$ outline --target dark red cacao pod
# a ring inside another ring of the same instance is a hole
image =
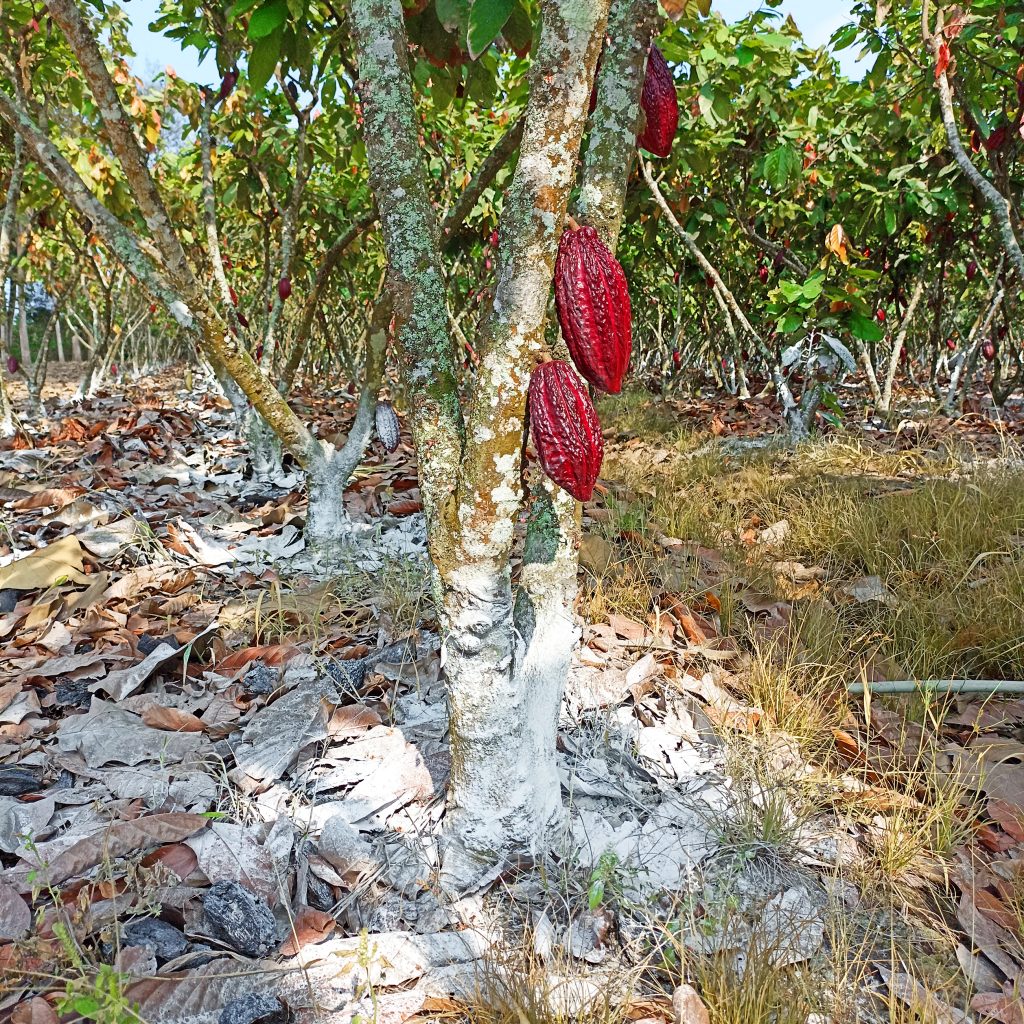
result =
[[[17,373],[19,366],[19,361],[15,356],[9,355],[6,362],[9,373],[13,374]]]
[[[560,239],[554,274],[556,306],[560,326],[572,359],[585,379],[600,390],[615,394],[620,392],[631,354],[631,307],[625,276],[620,265],[591,226],[566,230]]]
[[[282,302],[287,300],[292,293],[292,288],[290,280],[288,277],[282,277],[278,283],[277,289],[279,297]]]
[[[375,425],[378,436],[385,449],[390,453],[398,448],[400,433],[399,421],[391,403],[387,401],[381,401],[376,404],[375,415]]]
[[[572,367],[567,362],[555,360],[539,365],[531,377],[528,399],[531,436],[541,464],[548,477],[579,501],[590,500],[599,474],[603,457],[603,441],[600,424],[591,399]]]
[[[994,361],[996,354],[996,350],[994,345],[991,341],[987,341],[982,347],[982,354],[986,361],[990,362]]]
[[[646,120],[644,129],[637,141],[638,146],[659,157],[668,157],[677,131],[679,114],[678,101],[674,79],[666,61],[660,50],[652,45],[649,54],[641,97],[641,104]]]

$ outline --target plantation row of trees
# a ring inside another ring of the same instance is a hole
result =
[[[713,377],[735,392],[770,384],[794,437],[840,412],[832,387],[859,363],[880,413],[891,409],[893,377],[916,364],[953,408],[979,367],[1000,404],[1024,383],[1018,311],[1024,99],[1024,11],[994,0],[960,6],[857,4],[827,50],[808,49],[795,25],[763,10],[729,26],[697,0],[354,0],[344,8],[316,0],[165,1],[156,27],[216,61],[221,80],[190,84],[170,70],[145,84],[130,71],[125,12],[113,3],[15,0],[1,9],[0,159],[5,190],[0,251],[3,339],[36,404],[58,324],[89,347],[83,394],[112,363],[137,369],[182,357],[203,365],[231,399],[257,474],[273,478],[284,451],[304,470],[309,496],[307,540],[328,553],[347,538],[340,492],[364,453],[382,380],[392,376],[416,444],[451,704],[453,765],[446,868],[457,880],[498,855],[542,850],[561,811],[553,729],[572,644],[580,506],[521,458],[527,389],[535,363],[562,350],[549,302],[556,250],[568,217],[591,227],[623,264],[633,304],[634,375],[669,388]],[[340,449],[318,439],[287,401],[301,372],[355,382],[362,393],[356,423]],[[649,46],[655,38],[671,69],[679,111],[679,128],[666,157],[637,148]],[[44,325],[23,352],[14,312],[28,288],[46,293]],[[857,83],[842,76],[834,52],[848,46],[865,51],[866,75]],[[510,568],[523,506],[528,524],[515,586]]]

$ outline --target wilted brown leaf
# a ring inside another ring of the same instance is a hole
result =
[[[11,871],[9,881],[21,892],[25,892],[33,884],[56,886],[76,875],[84,873],[100,863],[136,853],[156,844],[177,842],[198,832],[209,824],[209,819],[201,815],[179,812],[150,815],[129,821],[115,822],[104,832],[81,840],[47,864],[32,868],[19,868]],[[28,883],[30,872],[35,874],[35,883]]]
[[[291,933],[279,949],[282,956],[293,956],[305,946],[322,941],[332,933],[338,924],[331,915],[304,905],[295,916]]]

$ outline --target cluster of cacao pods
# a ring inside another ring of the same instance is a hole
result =
[[[541,465],[548,476],[579,501],[590,500],[603,460],[603,440],[596,412],[580,375],[596,389],[612,394],[620,393],[631,355],[631,307],[625,275],[619,263],[591,226],[568,228],[560,238],[554,276],[556,307],[560,328],[578,375],[570,364],[557,360],[540,365],[532,376],[528,397],[531,432]]]

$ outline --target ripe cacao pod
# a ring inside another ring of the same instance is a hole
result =
[[[982,354],[986,361],[993,362],[996,355],[995,345],[990,341],[986,341],[982,347]]]
[[[376,404],[375,413],[375,426],[378,437],[386,450],[391,453],[397,449],[399,443],[400,431],[399,421],[391,403],[387,401],[380,401]]]
[[[9,373],[13,374],[17,373],[19,366],[19,360],[13,355],[9,355],[6,362]]]
[[[555,297],[559,323],[571,356],[583,377],[598,389],[614,394],[619,393],[631,355],[631,307],[625,276],[620,265],[591,226],[566,230],[560,240],[555,269]]]
[[[287,300],[290,296],[292,291],[290,280],[288,277],[282,277],[278,283],[277,289],[279,297],[282,302]]]
[[[231,93],[234,89],[238,78],[238,73],[236,69],[231,69],[223,76],[218,97],[219,102],[225,100]]]
[[[678,126],[678,101],[674,79],[666,61],[660,50],[653,44],[649,52],[641,98],[641,106],[645,116],[645,126],[637,141],[638,146],[659,157],[665,157],[669,155]]]
[[[531,434],[541,465],[548,477],[579,501],[586,501],[591,498],[603,458],[603,441],[600,424],[589,395],[570,365],[563,361],[556,360],[542,364],[534,371],[530,382],[528,400]]]

